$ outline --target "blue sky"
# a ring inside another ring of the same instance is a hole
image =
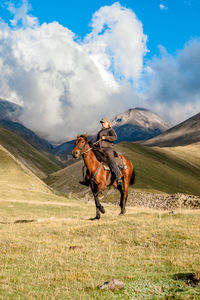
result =
[[[193,37],[200,37],[200,0],[134,0],[122,0],[118,2],[123,6],[132,9],[143,24],[144,32],[148,37],[148,41],[147,45],[150,52],[146,55],[149,57],[159,53],[158,45],[162,45],[167,49],[169,53],[174,53],[177,49],[181,49],[187,41]],[[29,2],[32,8],[30,13],[38,18],[40,23],[56,21],[73,31],[78,36],[82,38],[92,30],[89,26],[93,13],[103,6],[115,3],[117,1],[91,0],[41,0],[30,0]],[[12,15],[5,9],[5,5],[2,1],[1,16],[8,21]],[[20,1],[10,1],[16,5],[19,5]],[[160,5],[165,7],[161,10]]]
[[[122,0],[117,2],[100,0],[55,0],[48,1],[28,0],[0,1],[0,97],[19,104],[23,106],[21,121],[24,125],[37,132],[41,133],[50,140],[57,141],[67,138],[73,138],[77,132],[94,130],[102,116],[113,118],[118,114],[132,107],[146,107],[159,114],[168,122],[175,125],[200,111],[200,17],[200,0]]]

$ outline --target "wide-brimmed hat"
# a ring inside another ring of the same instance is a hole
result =
[[[100,120],[100,123],[110,122],[108,118],[104,117]]]

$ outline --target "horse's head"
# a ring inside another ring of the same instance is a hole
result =
[[[79,158],[82,153],[86,150],[86,146],[88,145],[87,134],[83,135],[79,136],[78,134],[76,141],[75,139],[75,145],[72,151],[72,156],[77,159]]]

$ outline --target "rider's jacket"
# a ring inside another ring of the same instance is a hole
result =
[[[103,135],[104,136],[107,137],[103,140],[99,142],[100,149],[101,148],[112,148],[113,144],[113,142],[117,140],[117,135],[113,128],[104,128],[100,130],[97,136],[97,141],[101,139]]]

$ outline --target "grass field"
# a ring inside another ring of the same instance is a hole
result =
[[[106,213],[100,221],[93,222],[88,219],[95,215],[94,203],[82,202],[50,195],[45,195],[35,192],[35,201],[26,200],[6,199],[0,201],[0,235],[1,253],[0,262],[1,266],[0,273],[0,299],[136,299],[200,299],[200,256],[199,252],[200,246],[200,211],[179,211],[174,215],[164,212],[131,208],[127,208],[127,216],[118,217],[119,207],[106,205]],[[97,289],[98,285],[113,278],[122,280],[125,286],[123,290],[115,292]]]

